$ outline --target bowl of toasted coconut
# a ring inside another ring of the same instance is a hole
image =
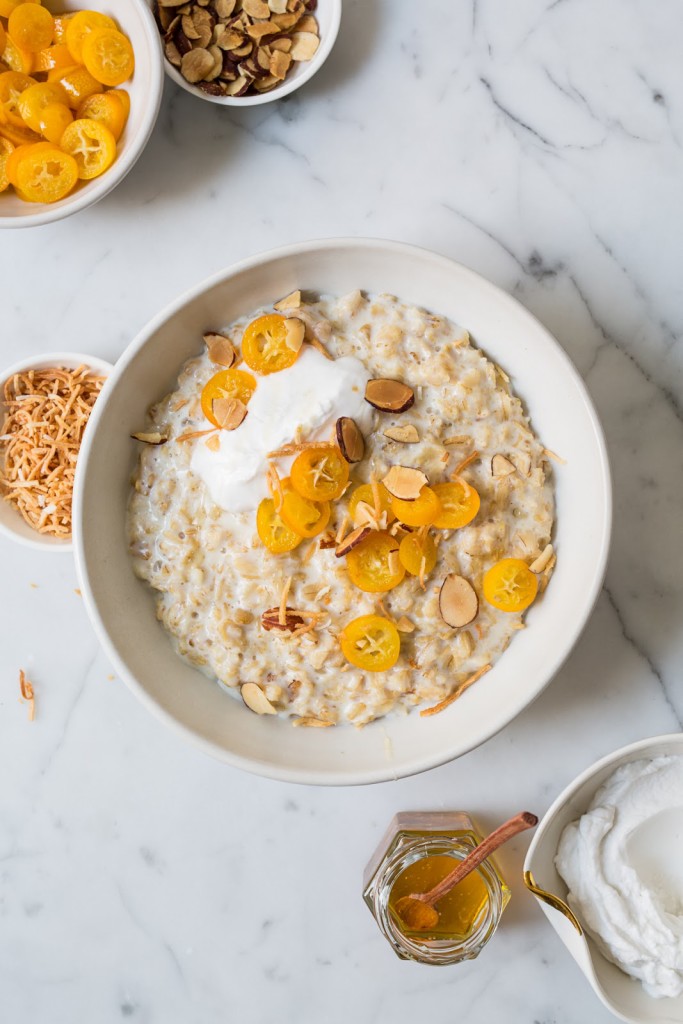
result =
[[[42,550],[65,552],[72,550],[72,498],[77,461],[88,420],[112,367],[110,363],[96,357],[76,353],[54,352],[18,362],[0,373],[0,497],[0,534],[24,545]]]

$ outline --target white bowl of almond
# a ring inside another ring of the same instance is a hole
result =
[[[152,8],[162,37],[166,71],[170,78],[191,94],[225,106],[254,106],[284,97],[303,85],[318,71],[329,55],[337,37],[341,16],[341,0],[152,0]]]
[[[213,754],[234,764],[280,778],[323,783],[368,782],[410,774],[456,756],[492,735],[536,696],[569,651],[592,607],[604,570],[611,521],[609,473],[600,429],[582,384],[556,343],[518,304],[466,269],[433,254],[388,242],[334,241],[297,246],[246,262],[197,289],[159,317],[124,354],[88,434],[76,496],[77,560],[89,612],[118,669],[144,701]],[[595,521],[588,526],[574,496],[589,486]]]

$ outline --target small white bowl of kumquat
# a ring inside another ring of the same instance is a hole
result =
[[[136,0],[13,0],[0,0],[0,227],[38,226],[71,215],[100,200],[123,179],[143,151],[156,122],[163,88],[163,67],[158,32],[147,5]]]
[[[57,352],[23,360],[0,372],[0,535],[38,550],[72,551],[72,495],[77,458],[90,413],[113,367],[105,360],[80,353]]]

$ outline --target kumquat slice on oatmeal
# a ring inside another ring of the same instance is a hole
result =
[[[349,464],[344,458],[338,447],[321,447],[302,451],[296,458],[291,468],[290,477],[292,486],[300,495],[312,501],[333,501],[341,495],[349,479]]]
[[[497,563],[485,573],[483,580],[483,595],[489,603],[501,611],[511,613],[524,611],[534,602],[538,591],[538,577],[523,560],[515,558],[505,558]]]
[[[370,614],[356,618],[346,625],[340,635],[340,641],[343,654],[350,663],[366,671],[375,672],[385,671],[395,666],[400,654],[400,634],[393,622],[379,615]]]

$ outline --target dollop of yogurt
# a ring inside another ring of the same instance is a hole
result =
[[[267,454],[298,437],[307,440],[329,440],[338,418],[348,416],[355,420],[362,432],[367,432],[372,424],[373,409],[364,399],[365,386],[370,375],[361,361],[350,356],[329,360],[314,348],[306,348],[292,366],[282,371],[257,378],[257,387],[249,402],[247,417],[235,431],[219,431],[219,448],[214,452],[201,442],[195,445],[190,467],[204,482],[214,502],[225,510],[236,513],[254,510],[268,493],[266,484]],[[278,463],[281,475],[286,472],[292,459]]]
[[[555,860],[558,871],[569,887],[568,901],[608,959],[642,983],[650,997],[677,997],[683,993],[683,756],[670,755],[632,762],[619,767],[599,790],[585,815],[564,828]]]

